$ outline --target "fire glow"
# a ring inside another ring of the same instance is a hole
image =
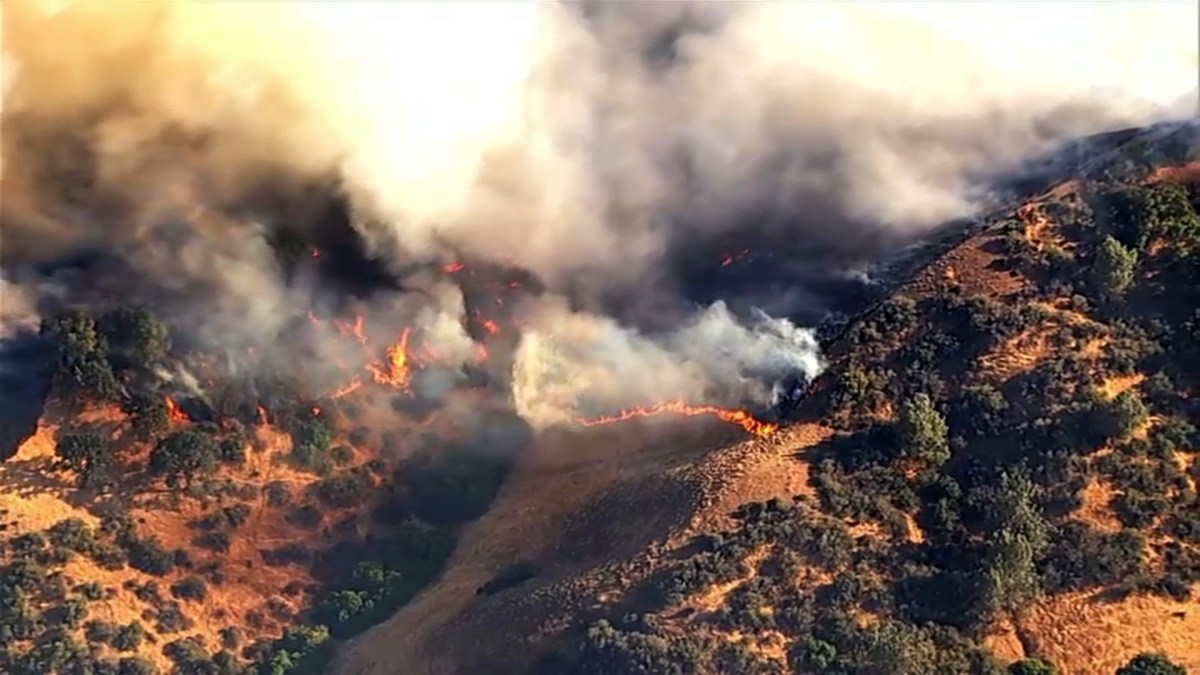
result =
[[[168,417],[171,421],[178,422],[189,422],[190,420],[188,416],[180,409],[171,396],[165,396],[164,399],[166,409]]]
[[[407,389],[411,381],[411,375],[408,362],[408,348],[412,330],[410,327],[403,330],[399,340],[387,349],[385,364],[369,364],[368,368],[372,373],[377,383],[403,389]]]
[[[608,416],[578,420],[577,423],[584,427],[598,426],[669,413],[687,416],[711,415],[729,423],[736,424],[752,435],[759,437],[768,437],[778,430],[778,424],[760,421],[744,410],[722,408],[708,405],[691,405],[681,401],[671,401],[636,407]]]
[[[358,314],[352,319],[333,319],[327,322],[310,311],[307,318],[315,326],[331,325],[341,336],[353,339],[360,344],[367,357],[364,373],[353,374],[348,381],[328,394],[330,399],[341,399],[361,390],[370,383],[398,389],[407,394],[412,394],[413,371],[441,358],[436,345],[427,343],[419,329],[404,327],[394,342],[388,346],[381,358],[372,347],[367,335],[367,317]],[[637,406],[606,416],[576,419],[575,423],[585,428],[662,415],[699,416],[713,416],[727,423],[736,424],[752,436],[768,437],[778,430],[778,424],[760,420],[744,410],[707,405],[697,405],[678,400]],[[470,312],[468,319],[483,330],[485,339],[476,343],[474,361],[480,365],[490,359],[487,338],[501,334],[505,330],[498,321],[484,315],[477,309]],[[444,264],[441,271],[446,274],[473,274],[473,270],[459,261]],[[746,257],[751,251],[745,250],[729,255],[722,265],[727,265]],[[522,285],[517,281],[488,286],[497,290],[519,289]],[[503,297],[494,297],[494,303],[503,305]]]

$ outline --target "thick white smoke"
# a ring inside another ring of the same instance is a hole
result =
[[[8,252],[85,241],[118,242],[155,268],[181,261],[169,274],[222,287],[241,325],[267,326],[288,298],[243,230],[226,222],[213,226],[196,250],[159,247],[165,226],[200,229],[196,206],[222,207],[267,181],[335,176],[352,197],[375,251],[404,262],[447,249],[532,270],[554,293],[627,292],[631,303],[661,276],[659,264],[694,238],[745,226],[744,214],[757,210],[790,213],[788,237],[834,241],[850,226],[916,232],[974,208],[978,175],[1010,166],[1064,138],[1196,112],[1197,8],[1194,2],[1067,3],[453,3],[28,1],[4,6],[3,183]],[[556,419],[588,405],[614,406],[659,396],[765,397],[760,376],[794,370],[814,374],[821,364],[810,336],[778,321],[746,326],[717,305],[671,333],[647,337],[551,298],[538,304],[519,349],[514,378],[518,404],[532,419]],[[71,174],[72,159],[40,152],[64,130],[80,136],[92,167],[85,177]]]

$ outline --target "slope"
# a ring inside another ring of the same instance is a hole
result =
[[[1074,176],[936,246],[936,257],[915,266],[884,300],[854,320],[829,348],[832,364],[788,427],[774,438],[722,446],[668,437],[638,450],[636,487],[610,478],[601,461],[569,479],[535,461],[516,470],[519,476],[452,561],[449,572],[422,599],[356,642],[340,665],[343,673],[588,672],[890,673],[999,672],[1005,663],[1033,656],[1051,661],[1064,673],[1111,673],[1139,652],[1161,650],[1190,669],[1200,667],[1200,654],[1191,642],[1200,614],[1191,608],[1200,570],[1196,410],[1198,228],[1195,127],[1186,126],[1151,135],[1124,134],[1116,151],[1074,167]],[[473,597],[469,589],[530,551],[550,573]],[[570,522],[590,521],[606,555],[572,557]],[[605,500],[576,500],[579,493],[610,495]],[[609,441],[616,462],[631,456]]]

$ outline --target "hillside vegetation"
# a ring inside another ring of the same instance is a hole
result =
[[[544,673],[839,673],[847,675],[941,673],[1164,673],[1200,669],[1196,593],[1200,588],[1200,439],[1196,388],[1200,365],[1200,189],[1195,132],[1186,131],[1152,143],[1133,142],[1113,159],[997,218],[941,255],[850,326],[831,349],[832,367],[807,399],[795,424],[826,430],[793,451],[793,470],[808,475],[809,489],[739,506],[723,529],[693,532],[602,617],[588,622],[542,665]]]
[[[313,400],[299,393],[295,369],[266,363],[257,379],[233,376],[214,353],[173,334],[150,313],[137,307],[122,307],[97,315],[75,308],[44,320],[40,331],[54,348],[52,390],[37,432],[0,466],[0,672],[24,675],[242,674],[325,673],[336,642],[384,619],[437,576],[454,547],[457,528],[484,512],[509,467],[506,454],[479,455],[455,440],[437,440],[446,429],[435,419],[415,421],[394,411],[409,400],[385,387],[353,401]],[[493,428],[520,429],[510,418],[479,410]],[[391,422],[385,427],[365,424],[381,414]]]

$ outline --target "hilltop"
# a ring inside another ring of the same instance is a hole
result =
[[[1106,135],[1021,187],[1032,195],[969,224],[957,223],[890,264],[876,295],[852,307],[825,344],[830,367],[773,433],[753,437],[714,418],[656,417],[535,433],[469,380],[452,387],[440,412],[424,407],[411,382],[436,370],[419,339],[309,315],[289,331],[332,330],[347,346],[378,355],[323,396],[303,393],[308,364],[264,362],[254,378],[238,377],[225,356],[176,333],[145,309],[67,310],[42,322],[51,384],[43,411],[13,426],[21,440],[0,466],[0,606],[0,671],[18,673],[728,673],[999,673],[1020,662],[1019,671],[1110,674],[1143,652],[1200,670],[1194,598],[1200,578],[1200,410],[1194,402],[1200,359],[1200,140],[1194,125]],[[515,331],[475,316],[485,343],[498,348]]]

